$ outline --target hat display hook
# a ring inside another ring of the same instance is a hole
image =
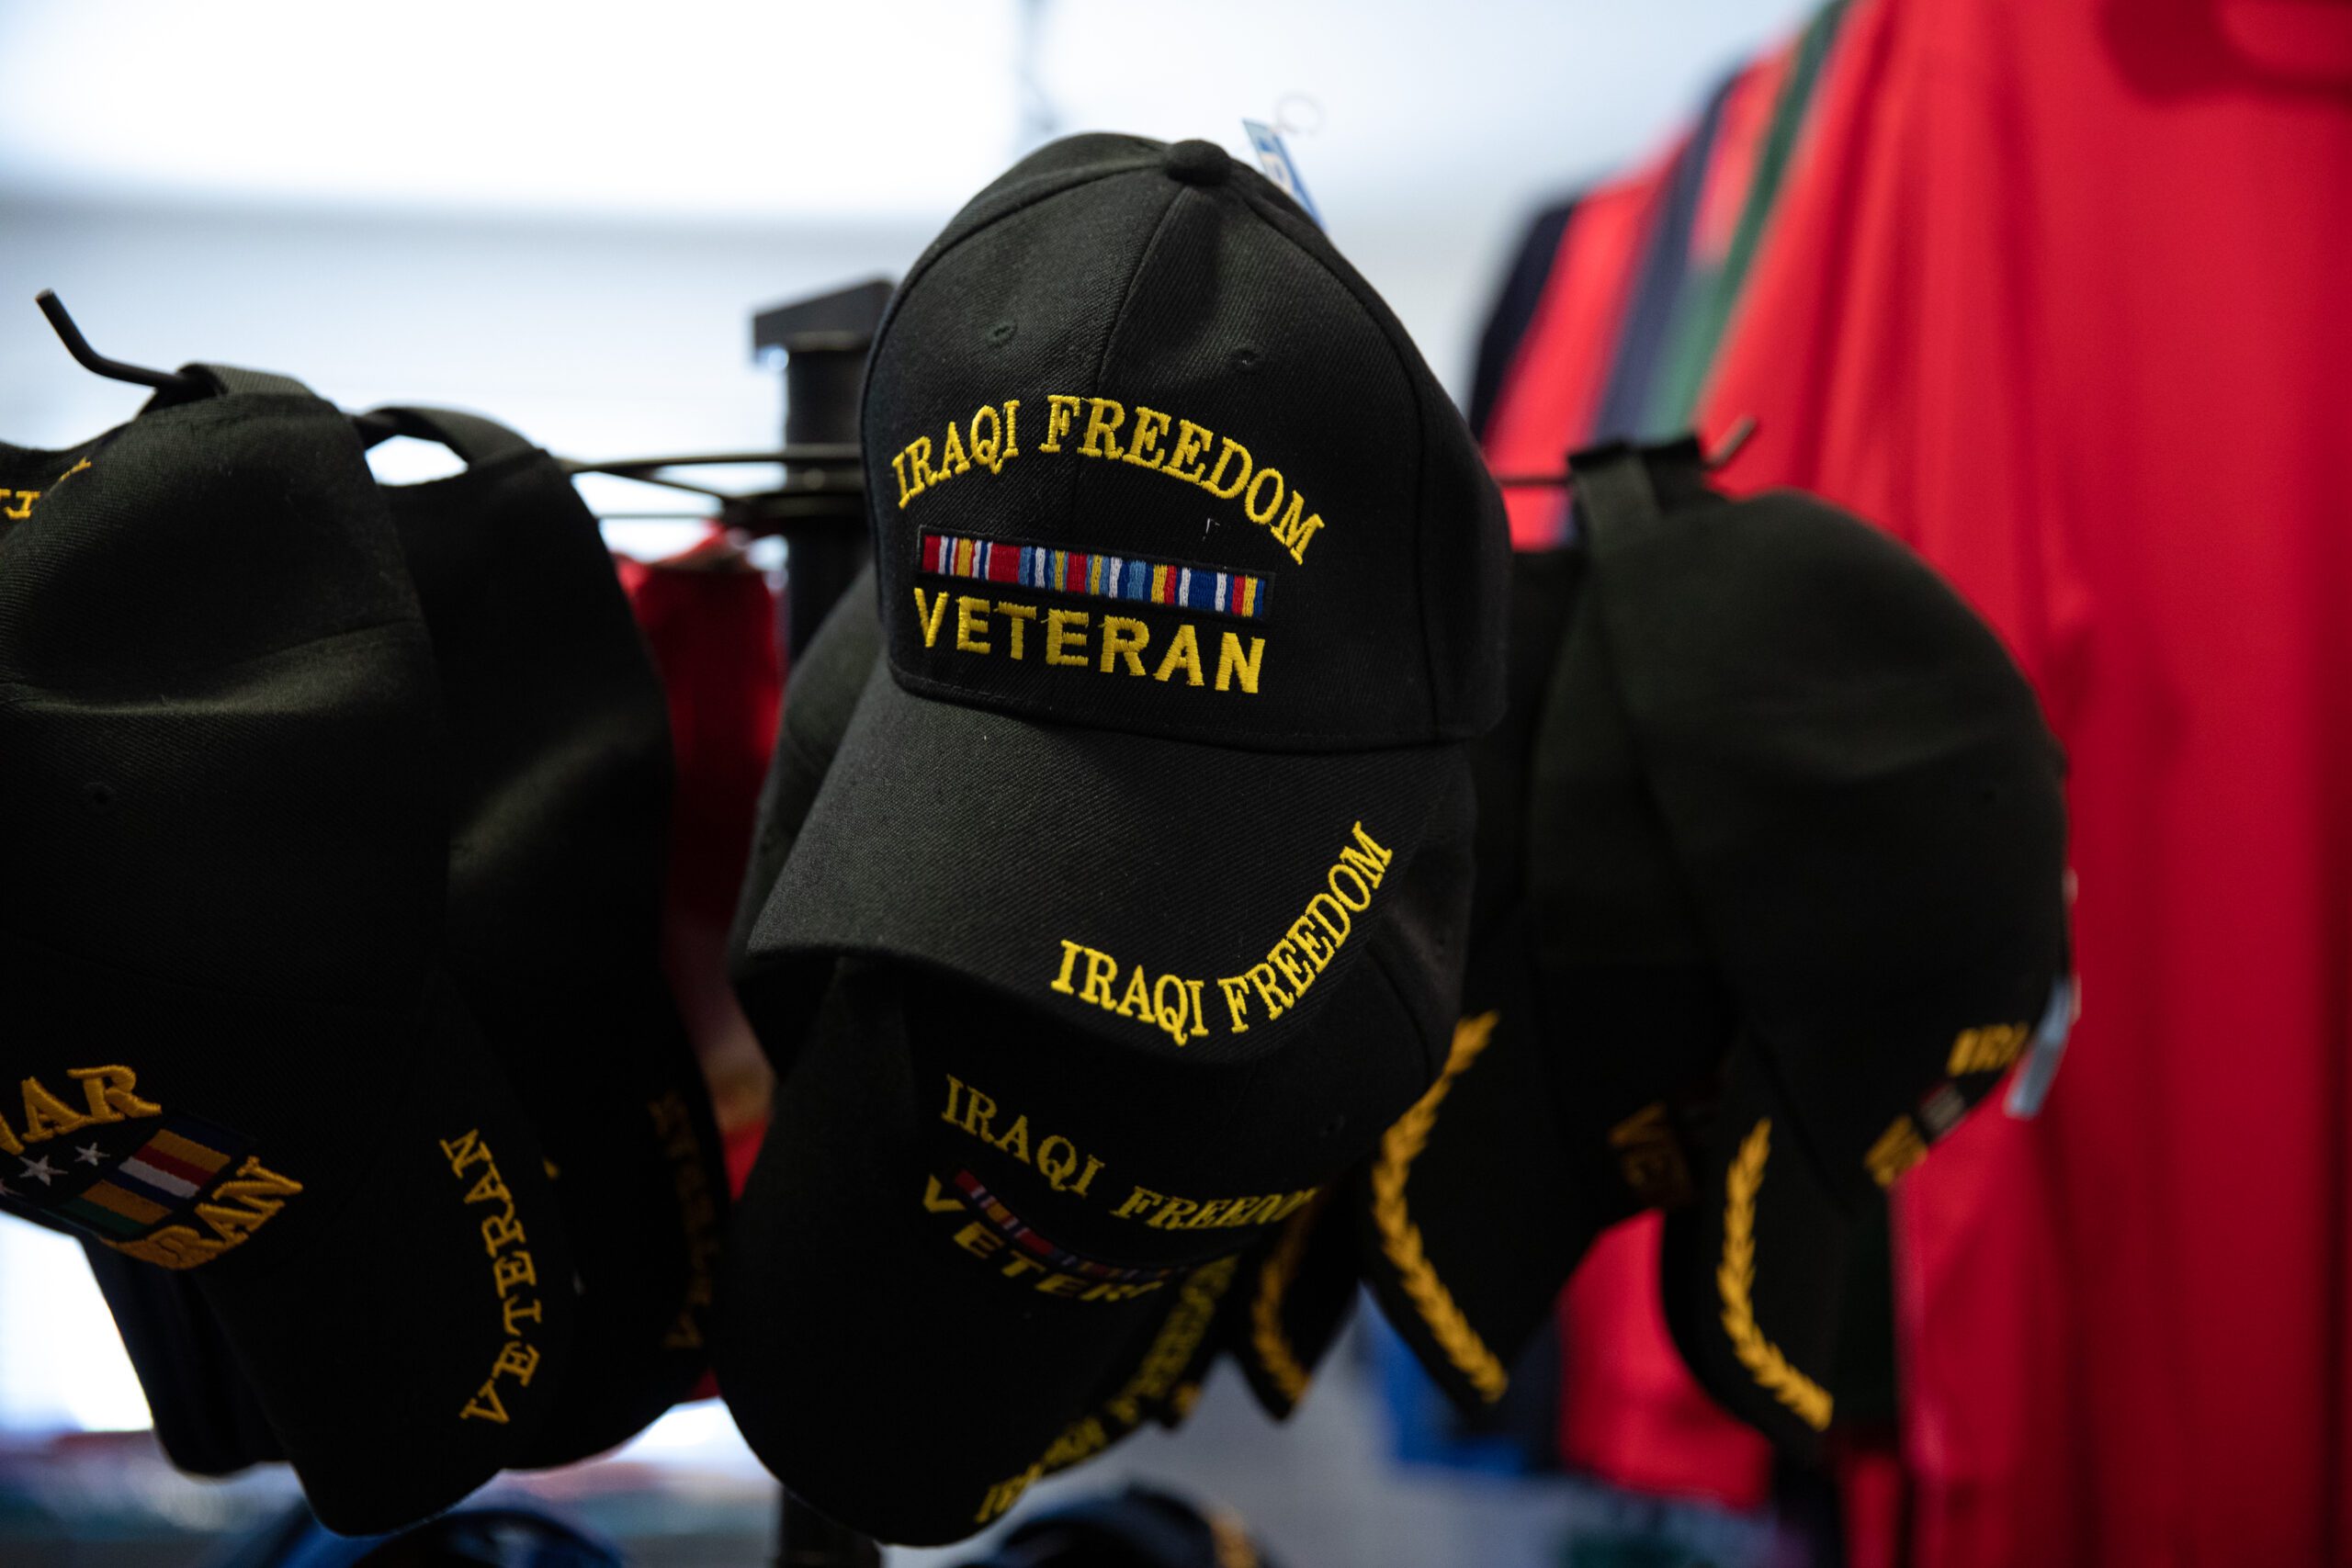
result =
[[[1720,469],[1731,461],[1756,433],[1758,422],[1754,414],[1743,414],[1737,418],[1712,451],[1707,452],[1702,459],[1703,468],[1711,472]],[[1565,488],[1572,481],[1572,476],[1566,468],[1554,472],[1495,474],[1495,482],[1502,488]]]
[[[207,389],[197,379],[178,373],[153,370],[100,355],[87,340],[53,290],[45,288],[37,293],[34,300],[70,354],[81,367],[105,378],[190,397],[200,396]]]

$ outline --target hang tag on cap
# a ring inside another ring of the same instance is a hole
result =
[[[2079,996],[2074,976],[2063,975],[2055,983],[2030,1051],[2013,1079],[2003,1108],[2010,1117],[2029,1121],[2039,1114],[2059,1067],[2073,1024],[2079,1015]]]
[[[1323,226],[1319,212],[1306,188],[1280,130],[1262,122],[1244,118],[1242,123],[1264,174],[1270,180],[1299,204],[1318,227]]]

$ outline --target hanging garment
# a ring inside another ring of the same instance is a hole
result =
[[[1658,434],[1680,417],[1653,419],[1646,411],[1687,400],[1691,367],[1710,353],[1774,197],[1839,9],[1834,6],[1795,43],[1737,73],[1713,97],[1701,127],[1656,164],[1628,180],[1589,193],[1575,206],[1483,433],[1490,464],[1500,474],[1556,470],[1566,452],[1604,434]],[[1770,1449],[1706,1400],[1672,1350],[1657,1295],[1657,1222],[1644,1217],[1601,1238],[1562,1300],[1559,1455],[1569,1466],[1639,1490],[1756,1506],[1770,1493]],[[1518,548],[1544,548],[1566,536],[1566,492],[1526,486],[1507,491]],[[1488,340],[1515,299],[1508,288]]]
[[[1544,209],[1529,225],[1506,272],[1504,285],[1483,326],[1474,365],[1466,417],[1474,434],[1485,438],[1498,396],[1544,295],[1565,233],[1577,209],[1574,199]]]
[[[1660,164],[1589,191],[1578,199],[1564,228],[1548,279],[1479,434],[1489,466],[1498,475],[1557,473],[1567,453],[1587,444],[1629,290],[1637,246],[1657,205],[1665,166]],[[1565,536],[1566,499],[1563,489],[1528,486],[1504,489],[1515,549],[1551,548]]]
[[[650,562],[619,557],[616,565],[666,691],[677,783],[673,812],[663,940],[665,966],[712,1089],[732,1189],[739,1193],[765,1126],[772,1077],[727,980],[726,941],[751,844],[755,807],[775,736],[784,680],[775,593],[721,532],[715,530],[684,552]]]
[[[1724,476],[1736,489],[1798,483],[1882,521],[1933,561],[1999,629],[2035,682],[2073,760],[2077,952],[2086,1010],[2041,1118],[1979,1117],[1897,1189],[1896,1282],[1917,1564],[2344,1562],[2352,1552],[2352,1453],[2347,1453],[2346,1062],[2352,942],[2352,638],[2343,611],[2352,588],[2340,484],[2352,416],[2341,382],[2352,314],[2340,281],[2352,223],[2352,12],[2339,6],[2168,0],[2127,8],[2078,0],[1864,0],[1845,28],[1702,408],[1702,431],[1755,414],[1759,434]]]

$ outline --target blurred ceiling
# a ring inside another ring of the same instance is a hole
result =
[[[845,221],[935,219],[1046,132],[1097,128],[1213,137],[1239,151],[1244,116],[1320,127],[1294,140],[1300,165],[1326,214],[1428,219],[1523,206],[1543,191],[1627,159],[1690,114],[1713,77],[1801,19],[1808,0],[1688,0],[1656,7],[1579,0],[1296,0],[1146,6],[1104,0],[863,0],[846,5],[673,3],[652,6],[413,0],[379,9],[305,0],[229,0],[199,6],[133,0],[0,0],[0,196],[112,204],[291,206],[671,221]]]

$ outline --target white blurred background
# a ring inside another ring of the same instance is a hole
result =
[[[1521,225],[1536,206],[1654,150],[1724,71],[1798,24],[1805,0],[1688,0],[1648,7],[1591,0],[1210,0],[1152,6],[1078,0],[861,0],[855,4],[569,6],[417,0],[389,7],[283,0],[175,5],[113,0],[0,0],[0,439],[32,446],[71,444],[130,416],[144,394],[76,368],[31,305],[36,289],[56,288],[100,352],[147,365],[212,359],[291,373],[347,407],[396,400],[478,407],[569,457],[770,446],[779,435],[780,379],[750,357],[752,310],[902,267],[967,195],[1047,136],[1092,128],[1214,140],[1246,157],[1243,118],[1288,123],[1293,153],[1337,243],[1387,298],[1449,387],[1466,388],[1476,333]],[[146,1416],[107,1314],[70,1243],[0,1219],[0,1430],[135,1427]],[[672,504],[626,487],[595,505]]]

